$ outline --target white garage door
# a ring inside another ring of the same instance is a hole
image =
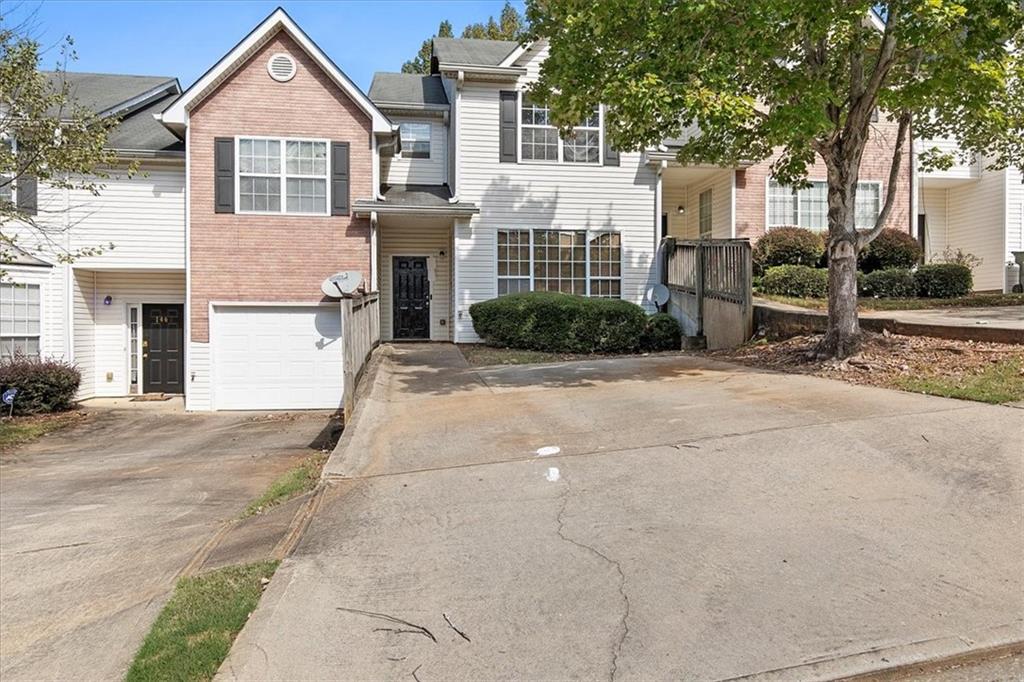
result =
[[[342,346],[340,310],[336,307],[290,306],[221,306],[214,308],[211,324],[211,348],[213,356],[213,385],[215,409],[234,410],[338,408],[342,401]]]

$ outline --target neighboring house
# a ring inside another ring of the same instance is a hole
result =
[[[1024,187],[1021,170],[1013,167],[996,171],[987,169],[987,160],[978,157],[963,159],[958,156],[956,163],[947,170],[923,171],[919,173],[918,205],[919,229],[923,230],[925,255],[928,260],[941,260],[946,251],[955,252],[959,250],[975,255],[981,262],[974,270],[974,289],[980,291],[1010,291],[1014,283],[1007,275],[1007,263],[1013,261],[1012,251],[1024,251]],[[915,142],[917,153],[934,148],[957,154],[956,140],[920,140]]]
[[[61,266],[30,246],[8,270],[21,287],[4,286],[3,315],[17,318],[16,334],[4,323],[5,348],[70,359],[83,369],[82,397],[150,392],[185,393],[188,410],[334,408],[341,403],[342,338],[339,305],[321,292],[321,282],[338,271],[359,271],[368,290],[380,290],[383,339],[475,342],[469,307],[476,302],[518,291],[543,290],[626,299],[654,311],[650,288],[659,281],[658,248],[664,236],[757,238],[773,225],[799,224],[824,229],[824,193],[819,185],[797,194],[770,181],[767,162],[735,168],[683,167],[674,161],[675,140],[645,152],[618,152],[605,142],[603,106],[563,141],[543,109],[525,95],[546,56],[545,45],[469,39],[434,39],[431,75],[378,73],[366,95],[279,8],[183,93],[173,79],[133,80],[139,77],[83,75],[78,95],[101,113],[121,107],[127,116],[110,140],[125,156],[142,159],[144,172],[131,179],[113,178],[99,197],[78,198],[40,186],[38,202],[64,202],[71,245],[114,242],[115,250]],[[883,131],[865,159],[862,224],[872,223],[885,189],[891,143]],[[911,230],[910,163],[889,224]],[[138,87],[103,100],[102,93],[137,81]]]

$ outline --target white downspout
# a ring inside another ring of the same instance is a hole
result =
[[[453,196],[449,199],[449,203],[454,204],[459,202],[458,190],[460,189],[460,164],[461,160],[458,129],[461,115],[460,113],[461,93],[464,83],[464,71],[458,70],[456,80],[455,125],[449,127],[455,130],[450,130],[450,134],[454,134],[455,138],[453,147],[455,155],[455,176],[453,185],[457,191],[453,192]]]
[[[655,198],[655,215],[654,248],[656,284],[662,282],[662,262],[660,250],[661,248],[661,237],[663,206],[663,172],[667,167],[668,164],[666,160],[661,160],[657,168],[656,175]]]
[[[371,291],[375,292],[379,291],[378,272],[378,243],[379,239],[378,230],[378,213],[375,211],[370,211],[370,247],[371,251],[370,258],[370,275]]]

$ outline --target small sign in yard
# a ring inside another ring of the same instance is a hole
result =
[[[0,398],[4,404],[9,406],[9,417],[13,415],[13,406],[14,400],[18,392],[18,388],[10,388],[4,392]]]

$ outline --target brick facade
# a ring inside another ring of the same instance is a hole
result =
[[[251,135],[318,138],[350,142],[350,200],[372,197],[371,119],[344,93],[288,35],[280,31],[190,112],[190,230],[191,340],[199,342],[209,341],[208,305],[210,301],[254,301],[315,302],[323,299],[319,286],[328,275],[343,270],[359,270],[369,279],[370,272],[369,219],[350,216],[294,216],[215,214],[214,208],[213,138],[240,135]],[[281,52],[291,54],[298,65],[294,78],[283,83],[271,79],[265,66],[270,55]]]
[[[766,219],[767,183],[774,156],[742,171],[736,171],[736,237],[755,240],[765,233]],[[882,202],[886,193],[894,145],[898,127],[895,123],[882,122],[875,124],[861,162],[860,181],[877,181],[881,183]],[[904,149],[904,156],[893,207],[887,222],[887,227],[910,232],[911,218],[911,156],[908,142]],[[815,165],[809,169],[808,180],[825,180],[827,176],[824,162],[819,159]]]

